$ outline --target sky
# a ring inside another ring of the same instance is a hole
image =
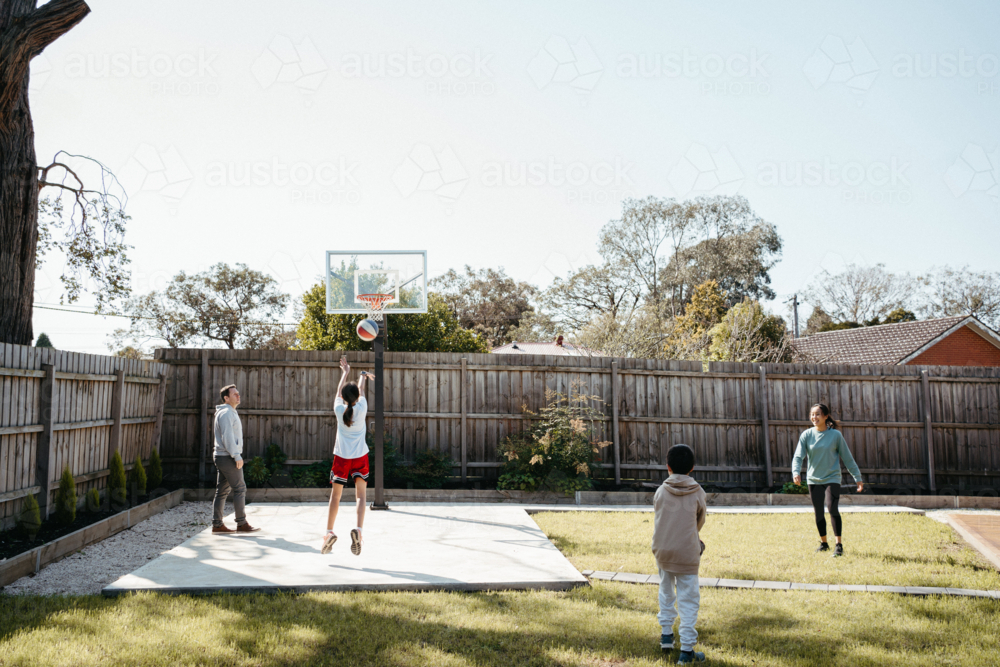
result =
[[[1000,232],[1000,2],[506,2],[502,3],[179,0],[163,3],[90,0],[92,13],[33,61],[30,95],[40,165],[61,150],[94,158],[112,168],[126,191],[133,292],[163,289],[172,276],[240,262],[273,275],[293,298],[319,280],[326,250],[427,250],[430,276],[463,266],[504,268],[510,276],[544,287],[555,277],[599,260],[597,242],[601,226],[620,216],[623,199],[652,196],[685,199],[705,194],[741,194],[784,238],[783,258],[770,274],[779,298],[766,305],[776,313],[824,270],[836,272],[849,263],[884,264],[892,272],[919,274],[944,264],[996,271]],[[61,259],[53,256],[37,272],[34,332],[46,332],[58,348],[107,354],[109,334],[126,320],[43,309],[60,302]],[[94,301],[85,296],[76,309],[87,310]]]

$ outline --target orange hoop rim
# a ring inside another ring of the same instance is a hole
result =
[[[360,294],[355,297],[364,303],[368,312],[369,317],[377,321],[381,321],[382,317],[382,311],[385,304],[394,298],[394,294],[378,293],[371,293],[367,294]]]

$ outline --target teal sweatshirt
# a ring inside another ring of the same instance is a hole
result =
[[[807,484],[811,485],[841,484],[841,460],[858,484],[862,482],[862,477],[859,469],[845,440],[839,430],[828,428],[822,432],[818,432],[815,427],[802,432],[792,462],[792,476],[800,473],[803,456],[808,458]]]

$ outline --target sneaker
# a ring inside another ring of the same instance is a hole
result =
[[[697,662],[705,662],[705,653],[692,651],[684,651],[682,650],[679,655],[678,664],[687,664]]]
[[[833,557],[837,557],[845,555],[844,554],[843,544],[838,543],[835,548],[833,553]]]
[[[824,552],[829,551],[829,544],[826,542],[821,542],[819,547],[816,550],[816,552]]]
[[[337,536],[333,533],[329,532],[323,540],[323,544],[321,550],[321,554],[326,554],[330,552],[334,543],[338,540]]]
[[[351,530],[350,535],[352,541],[351,550],[352,554],[356,556],[360,555],[362,546],[362,539],[361,532],[356,528]]]
[[[674,648],[674,634],[661,634],[660,645],[661,649],[666,650],[670,650]]]

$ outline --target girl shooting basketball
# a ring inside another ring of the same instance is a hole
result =
[[[362,529],[365,512],[367,479],[369,475],[368,448],[365,438],[366,428],[367,401],[365,397],[366,380],[376,381],[375,375],[362,371],[359,384],[347,381],[351,370],[345,356],[340,361],[342,372],[334,405],[337,422],[337,430],[331,474],[332,486],[328,509],[327,533],[324,538],[321,553],[329,553],[337,538],[333,529],[344,486],[353,479],[355,487],[357,519],[357,525],[350,533],[352,542],[351,551],[354,555],[359,555],[362,547]]]

